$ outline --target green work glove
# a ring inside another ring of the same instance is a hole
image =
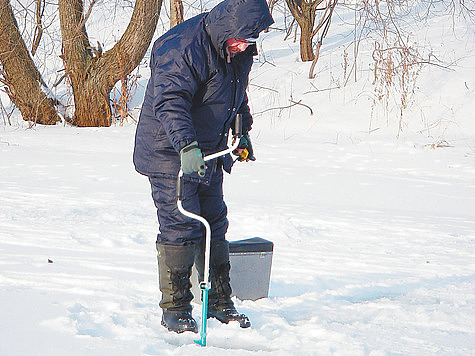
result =
[[[184,174],[190,174],[194,172],[198,172],[199,176],[202,177],[205,175],[206,167],[201,150],[198,146],[198,142],[194,141],[180,150],[181,168]]]
[[[238,147],[233,152],[234,155],[238,156],[237,160],[241,162],[244,161],[248,162],[249,161],[255,161],[256,159],[254,155],[252,146],[249,134],[247,133],[242,136],[241,136]]]

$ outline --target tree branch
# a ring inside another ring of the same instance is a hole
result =
[[[310,114],[313,115],[313,111],[310,106],[309,106],[300,102],[302,101],[300,100],[297,102],[293,101],[295,100],[290,99],[291,104],[287,106],[277,107],[267,109],[260,112],[254,113],[253,112],[253,116],[258,115],[260,115],[266,112],[274,110],[281,110],[288,109],[292,107],[297,105],[301,105],[309,109],[310,110]]]
[[[40,42],[43,33],[42,18],[44,13],[45,5],[45,0],[36,0],[36,25],[32,47],[31,52],[32,56],[34,56],[36,52]]]
[[[85,25],[92,11],[92,9],[97,0],[92,0],[85,15],[83,16],[81,20],[78,24],[78,33]]]
[[[260,86],[255,84],[249,83],[250,86],[253,86],[258,88],[259,89],[264,89],[278,93],[280,93],[276,90],[271,88]]]

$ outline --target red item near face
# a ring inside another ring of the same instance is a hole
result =
[[[236,54],[245,51],[247,47],[253,43],[253,42],[249,41],[245,39],[241,39],[231,38],[226,41],[227,50],[230,56],[232,57]]]

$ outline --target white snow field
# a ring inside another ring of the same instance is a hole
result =
[[[30,128],[16,115],[12,126],[0,121],[0,356],[191,355],[475,355],[475,73],[473,24],[453,28],[450,18],[435,18],[419,35],[435,48],[434,54],[455,65],[448,69],[427,65],[420,72],[412,104],[405,113],[403,131],[397,139],[399,115],[397,105],[390,106],[388,114],[379,108],[372,112],[371,71],[361,71],[361,81],[342,85],[342,48],[351,40],[342,35],[343,21],[335,20],[322,51],[315,80],[308,80],[309,64],[298,61],[298,44],[283,40],[285,33],[274,30],[260,37],[260,55],[253,68],[249,89],[250,104],[256,118],[252,134],[257,162],[236,163],[232,175],[225,176],[225,197],[229,210],[229,241],[259,236],[274,242],[274,251],[269,298],[252,301],[234,299],[238,309],[249,316],[253,327],[241,330],[237,324],[223,325],[211,318],[206,348],[192,343],[197,334],[172,334],[160,325],[155,239],[158,228],[148,180],[134,171],[132,159],[135,124],[102,128],[75,128],[64,124],[48,127],[37,125]],[[134,105],[139,108],[148,71],[144,67]],[[361,63],[371,57],[371,49],[361,49]],[[196,303],[193,314],[200,323],[201,307]],[[314,112],[301,105],[290,106],[292,100],[310,106]]]

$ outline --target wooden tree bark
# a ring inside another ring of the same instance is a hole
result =
[[[116,82],[127,77],[130,73],[141,61],[152,39],[158,21],[162,0],[137,0],[128,26],[119,42],[111,49],[103,53],[101,49],[92,47],[89,42],[85,26],[84,5],[82,0],[58,0],[61,29],[63,41],[63,52],[62,57],[65,69],[73,90],[75,110],[71,123],[78,126],[110,126],[112,117],[109,94]]]
[[[300,52],[302,61],[314,61],[315,55],[313,48],[313,28],[309,23],[305,23],[302,25],[300,25],[301,29],[300,46]]]
[[[184,12],[182,0],[170,0],[170,29],[177,25],[178,24],[183,22],[184,21],[183,10]]]
[[[316,9],[324,0],[286,0],[288,6],[293,16],[298,23],[301,30],[300,45],[300,52],[302,61],[314,61],[315,55],[313,48],[313,38],[317,32],[314,29],[316,14]]]
[[[7,93],[14,104],[20,111],[24,120],[42,124],[54,124],[60,120],[52,99],[48,97],[42,89],[43,81],[39,72],[33,61],[27,48],[22,38],[10,4],[9,0],[0,0],[0,62],[1,64],[0,73],[3,77],[2,82],[7,87]]]

